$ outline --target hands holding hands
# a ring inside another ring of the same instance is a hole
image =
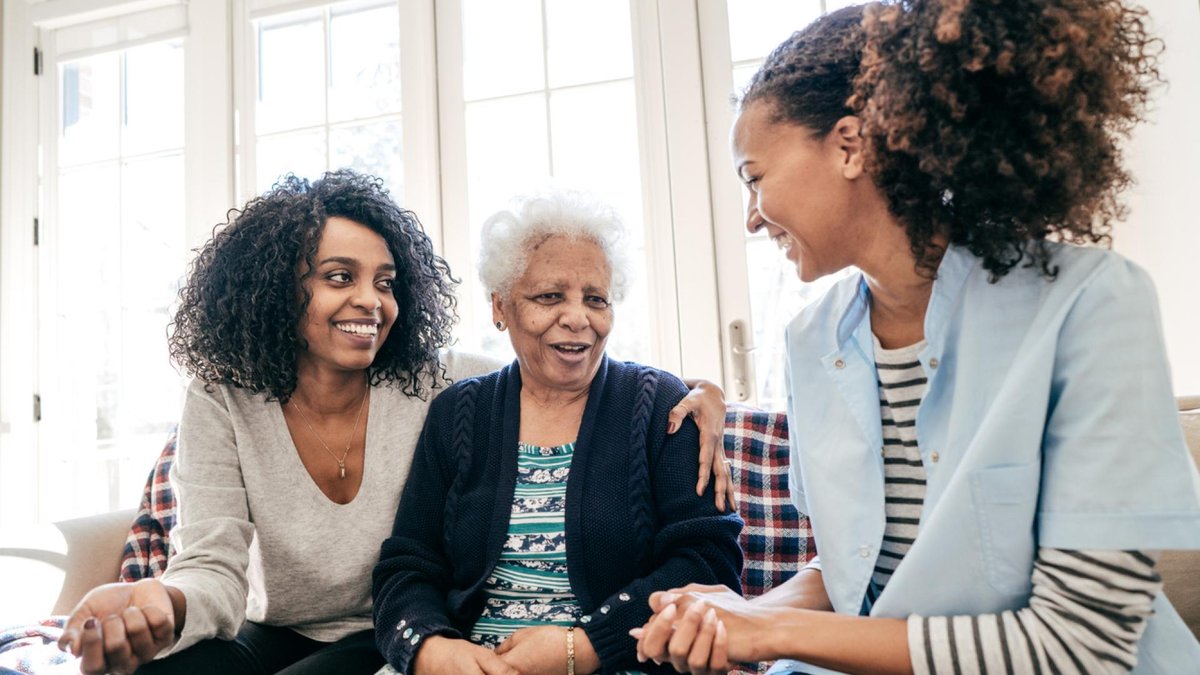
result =
[[[63,634],[58,643],[59,648],[81,658],[81,672],[87,675],[109,673],[128,674],[150,661],[162,650],[174,643],[176,618],[174,593],[179,593],[178,602],[182,603],[182,594],[154,579],[146,579],[132,583],[113,583],[97,587],[84,596],[70,616]]]
[[[651,594],[649,603],[655,613],[642,628],[633,629],[630,634],[638,640],[638,657],[641,661],[652,660],[658,663],[670,663],[678,672],[705,675],[722,674],[733,668],[735,662],[754,662],[762,659],[756,654],[753,636],[765,628],[762,610],[754,609],[746,599],[724,586],[692,584],[683,588]]]

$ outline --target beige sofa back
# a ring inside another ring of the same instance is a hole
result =
[[[1200,640],[1200,551],[1164,551],[1157,567],[1164,580],[1164,592],[1196,636]],[[1189,448],[1196,464],[1200,466],[1200,396],[1179,397],[1180,419]]]

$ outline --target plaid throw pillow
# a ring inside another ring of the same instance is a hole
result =
[[[746,524],[740,537],[745,559],[741,580],[745,597],[757,597],[790,578],[817,553],[808,517],[797,512],[789,499],[788,480],[789,454],[787,421],[785,412],[770,412],[747,408],[732,408],[727,412],[723,448],[731,460],[739,511]],[[734,673],[766,672],[770,664],[761,664],[758,671],[738,670]]]
[[[125,544],[120,572],[120,581],[130,581],[159,576],[166,570],[169,553],[169,536],[176,519],[176,503],[168,478],[176,447],[177,431],[172,430],[164,447],[149,476],[138,511]]]

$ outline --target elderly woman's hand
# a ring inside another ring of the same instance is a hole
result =
[[[415,675],[438,673],[460,673],[464,675],[519,675],[518,671],[506,662],[490,649],[461,639],[448,638],[441,636],[430,636],[419,648],[411,666],[411,672]]]
[[[494,652],[523,675],[557,675],[565,671],[566,645],[566,627],[545,625],[520,629],[516,631],[497,647]],[[601,665],[584,629],[575,629],[574,634],[575,657],[574,672],[582,674],[596,672]]]
[[[725,456],[722,445],[725,421],[726,405],[723,390],[715,384],[706,380],[696,379],[685,381],[690,390],[683,400],[669,412],[667,433],[671,434],[679,429],[683,421],[688,415],[692,416],[700,431],[700,446],[699,473],[696,491],[701,495],[709,483],[710,475],[715,476],[715,499],[718,510],[737,509],[729,461]]]

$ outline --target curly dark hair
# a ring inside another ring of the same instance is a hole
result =
[[[316,253],[326,220],[335,215],[365,225],[384,239],[397,267],[393,292],[398,304],[398,317],[370,368],[370,383],[397,382],[407,395],[423,397],[428,393],[427,379],[437,388],[445,381],[444,367],[438,359],[438,349],[449,342],[456,319],[455,283],[446,262],[436,255],[415,214],[400,207],[390,198],[380,179],[341,169],[312,182],[289,175],[240,210],[230,210],[228,224],[219,225],[191,265],[170,329],[169,348],[172,359],[189,373],[209,384],[228,384],[286,402],[295,390],[297,354],[306,346],[297,328],[312,298],[303,283],[314,274]],[[307,262],[307,272],[298,275],[301,260]]]
[[[1109,245],[1111,224],[1127,212],[1118,195],[1133,181],[1122,165],[1121,141],[1143,117],[1152,87],[1160,83],[1157,60],[1164,46],[1145,29],[1146,11],[1115,0],[910,0],[896,4],[847,7],[818,20],[777,47],[741,94],[741,106],[762,98],[775,106],[775,116],[827,135],[839,118],[852,114],[862,119],[868,171],[906,231],[919,268],[932,277],[943,250],[932,241],[938,233],[973,252],[996,281],[1023,261],[1051,279],[1057,275],[1046,240]]]

